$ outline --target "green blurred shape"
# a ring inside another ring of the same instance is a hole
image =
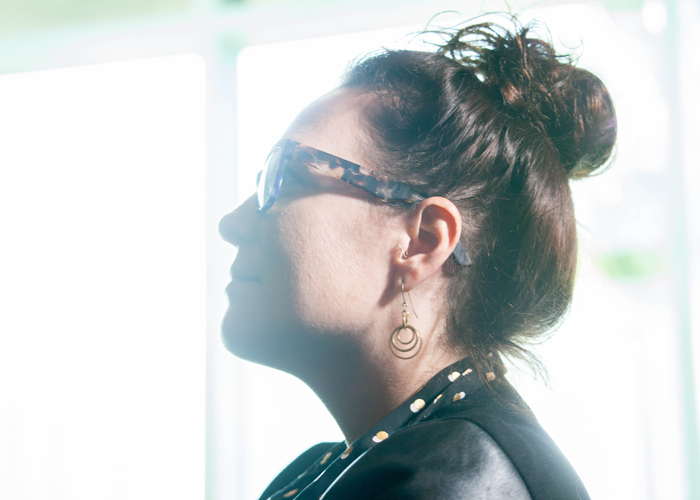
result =
[[[239,31],[227,31],[219,34],[216,38],[215,48],[217,54],[222,61],[235,61],[240,51],[248,45],[247,38],[243,32]]]
[[[619,250],[613,252],[597,255],[594,260],[598,267],[608,276],[613,279],[621,281],[639,281],[648,279],[660,274],[663,270],[663,259],[661,253],[654,251],[632,250]]]
[[[180,13],[188,11],[196,0],[0,0],[0,34],[7,34],[78,23],[89,21],[100,21],[135,17],[143,15]]]

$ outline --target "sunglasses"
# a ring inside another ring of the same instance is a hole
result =
[[[409,186],[401,182],[383,177],[372,170],[333,155],[299,143],[290,139],[285,139],[276,144],[269,153],[262,171],[258,173],[257,182],[257,207],[260,212],[264,212],[273,206],[278,197],[287,165],[290,160],[296,160],[306,165],[366,191],[376,197],[388,202],[398,201],[413,204],[426,198],[413,190]],[[472,262],[462,244],[459,241],[452,254],[456,262],[462,266],[470,266]]]

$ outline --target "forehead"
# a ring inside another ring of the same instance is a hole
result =
[[[368,153],[369,139],[365,131],[363,116],[363,111],[368,99],[366,95],[351,89],[335,89],[316,100],[308,106],[299,114],[286,131],[282,138],[292,139],[301,143],[361,165],[373,168],[368,159]]]

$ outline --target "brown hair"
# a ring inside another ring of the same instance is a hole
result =
[[[613,103],[603,83],[590,72],[574,67],[570,58],[557,55],[549,42],[531,36],[532,26],[520,26],[514,18],[512,31],[492,23],[481,23],[442,32],[446,40],[437,53],[386,50],[357,62],[345,74],[342,86],[372,93],[375,98],[365,111],[376,166],[390,177],[402,180],[424,196],[443,196],[455,203],[463,217],[462,242],[474,263],[466,269],[453,266],[450,292],[451,304],[448,330],[452,341],[476,360],[486,362],[490,351],[523,357],[528,354],[526,346],[554,329],[568,310],[572,295],[577,259],[577,238],[569,179],[586,177],[605,164],[611,155],[616,137],[616,121]]]

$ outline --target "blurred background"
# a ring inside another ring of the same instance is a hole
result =
[[[700,500],[699,380],[700,201],[694,192],[700,185],[700,161],[694,149],[700,141],[700,0],[632,0],[527,2],[371,0],[0,0],[0,499],[255,499],[281,468],[313,443],[343,438],[323,406],[303,384],[285,374],[235,359],[219,343],[219,322],[227,303],[223,292],[235,251],[217,237],[217,220],[253,192],[256,171],[289,122],[307,103],[335,86],[344,67],[356,57],[381,47],[422,48],[421,40],[408,36],[444,10],[432,23],[447,26],[488,11],[517,11],[523,23],[536,18],[549,28],[555,45],[603,78],[616,102],[620,136],[614,166],[604,175],[575,183],[573,187],[581,242],[578,284],[571,315],[556,336],[536,349],[550,373],[546,384],[521,367],[511,366],[509,375],[582,477],[594,499]],[[283,416],[266,422],[262,415]]]

